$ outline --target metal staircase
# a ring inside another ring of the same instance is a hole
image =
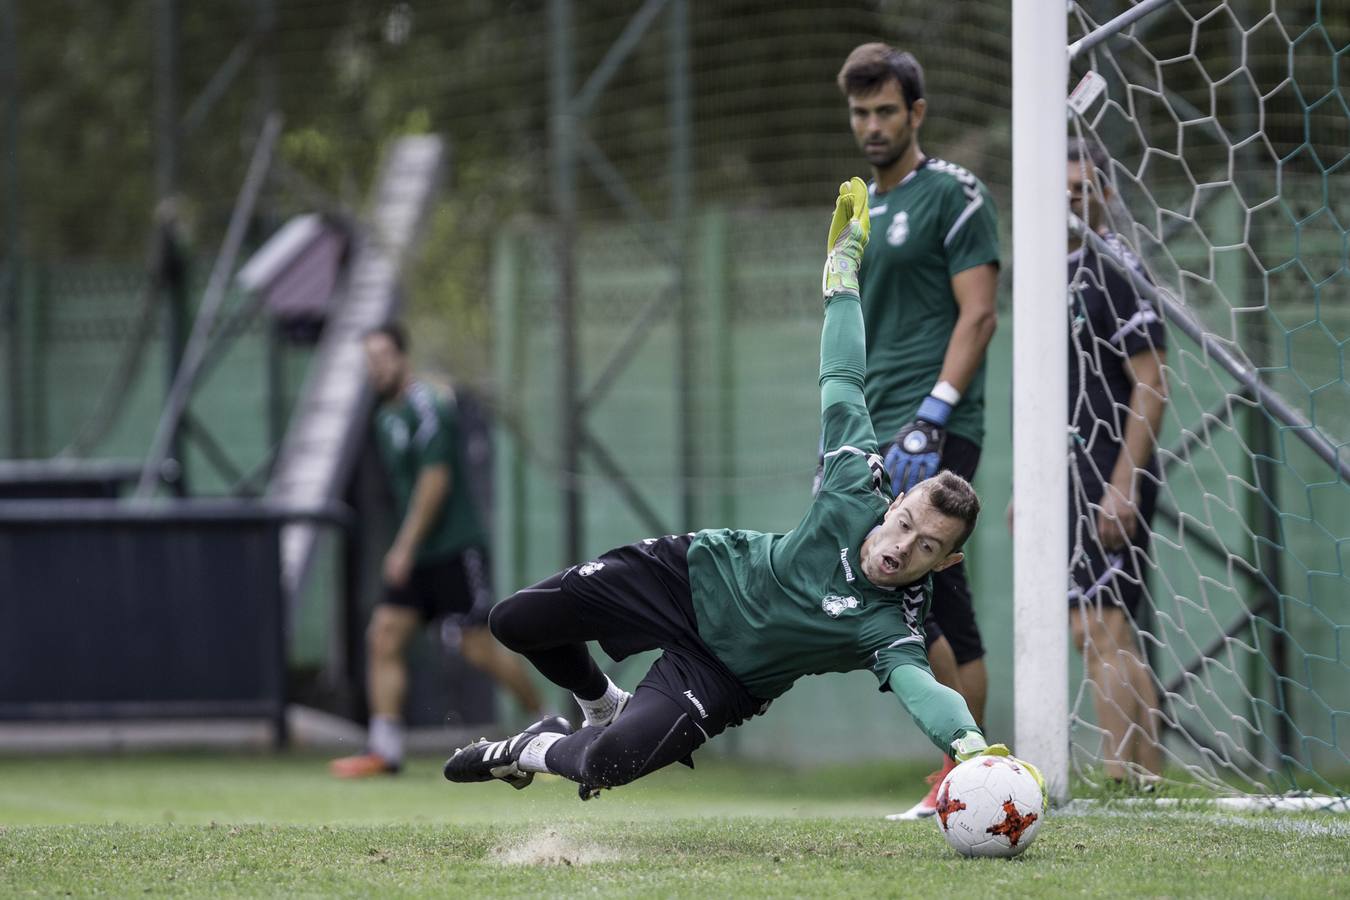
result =
[[[365,226],[357,241],[344,296],[325,326],[309,375],[290,420],[267,491],[268,498],[291,508],[316,509],[341,498],[360,448],[371,402],[362,347],[364,334],[392,318],[398,309],[400,274],[434,196],[447,152],[443,140],[432,135],[400,138],[388,151],[378,178]],[[312,522],[296,522],[283,527],[281,541],[282,583],[288,598],[296,599],[304,588],[314,555],[319,525]]]

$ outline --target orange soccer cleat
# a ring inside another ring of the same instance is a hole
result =
[[[330,762],[329,769],[333,776],[345,779],[354,779],[397,774],[401,767],[398,763],[393,763],[373,752],[336,759]]]

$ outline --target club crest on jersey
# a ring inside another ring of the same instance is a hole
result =
[[[822,607],[826,614],[833,618],[837,618],[846,610],[860,607],[860,602],[857,597],[831,594],[826,596],[822,600]]]
[[[901,246],[906,240],[909,233],[908,215],[907,211],[902,210],[895,215],[890,224],[886,233],[888,243],[893,246]]]
[[[589,576],[599,571],[604,568],[605,563],[600,561],[591,561],[581,566],[578,570],[578,574],[584,577]]]

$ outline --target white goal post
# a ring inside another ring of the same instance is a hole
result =
[[[1150,0],[1109,2],[1021,0],[1013,6],[1013,412],[1015,752],[1041,766],[1055,801],[1098,786],[1108,796],[1136,793],[1238,809],[1348,811],[1350,800],[1350,547],[1350,305],[1350,196],[1340,187],[1350,169],[1350,90],[1343,63],[1350,58],[1350,9],[1288,0]],[[1080,652],[1069,654],[1070,618]],[[1075,185],[1071,216],[1065,176]]]
[[[1068,795],[1068,614],[1064,596],[1068,566],[1068,470],[1066,464],[1068,370],[1064,304],[1067,206],[1064,162],[1067,140],[1063,97],[1068,75],[1068,54],[1053,49],[1067,44],[1067,15],[1063,0],[1018,0],[1013,5],[1013,374],[1014,636],[1014,752],[1038,765],[1047,780],[1052,800],[1060,802]]]

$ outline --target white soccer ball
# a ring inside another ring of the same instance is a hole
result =
[[[1024,851],[1036,837],[1045,816],[1045,798],[1039,783],[1024,763],[1014,757],[978,756],[955,767],[939,786],[935,821],[949,845],[964,856],[995,857],[1013,857]]]

